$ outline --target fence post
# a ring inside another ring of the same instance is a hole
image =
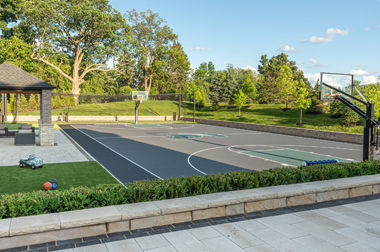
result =
[[[181,93],[179,93],[179,109],[178,120],[182,119],[181,118]]]
[[[193,122],[195,122],[195,116],[196,102],[196,92],[194,92],[194,96],[193,103],[194,106],[193,111]]]

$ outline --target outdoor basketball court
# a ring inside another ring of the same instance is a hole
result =
[[[224,173],[232,171],[261,170],[277,167],[283,167],[287,166],[296,167],[301,165],[305,161],[337,159],[341,162],[361,161],[363,145],[359,144],[353,144],[301,137],[209,125],[188,123],[179,123],[177,124],[136,124],[88,125],[59,125],[63,130],[96,160],[100,163],[121,182],[131,182],[139,180],[210,174]]]

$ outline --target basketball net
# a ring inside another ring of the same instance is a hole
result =
[[[144,99],[139,97],[140,98],[138,98],[140,102],[141,104],[143,100]]]

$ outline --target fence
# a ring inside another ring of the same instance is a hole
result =
[[[120,118],[128,118],[125,116],[134,116],[135,112],[135,101],[132,100],[132,95],[96,95],[84,94],[76,95],[61,93],[52,93],[52,115],[55,119],[59,116],[65,115],[80,117],[85,117],[104,116],[102,117],[116,116]],[[148,101],[143,101],[138,108],[140,116],[171,116],[175,113],[177,119],[179,115],[189,117],[193,116],[193,98],[187,94],[159,94],[149,95]],[[27,118],[24,116],[32,116],[36,117],[40,115],[39,104],[40,106],[40,96],[33,94],[22,94],[18,96],[14,94],[7,94],[7,115],[15,119],[16,114],[21,118]]]

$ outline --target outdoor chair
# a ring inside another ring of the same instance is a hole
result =
[[[0,135],[6,135],[4,136],[9,137],[9,135],[8,126],[7,128],[5,124],[0,124]]]
[[[21,127],[18,128],[18,133],[35,133],[35,128],[31,126],[33,125],[30,124],[21,124]]]
[[[18,132],[16,133],[15,134],[15,142],[14,140],[15,145],[35,145],[35,128],[30,124],[22,124],[21,127],[18,128]]]

